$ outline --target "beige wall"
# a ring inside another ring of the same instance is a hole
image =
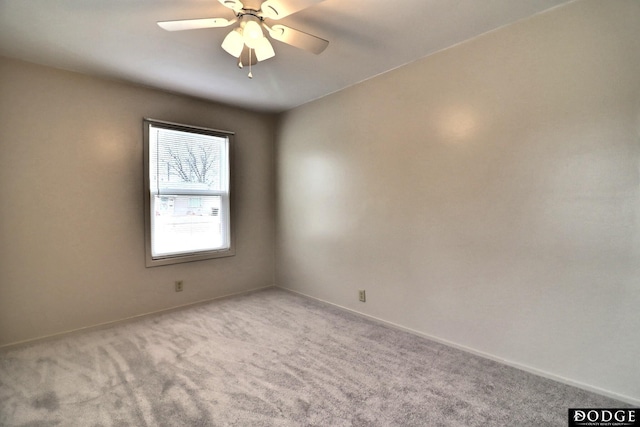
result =
[[[0,58],[0,345],[26,340],[273,284],[273,151],[274,117],[268,116],[160,92]],[[143,214],[143,158],[142,121],[144,117],[215,128],[236,132],[236,232],[237,255],[234,257],[145,269]],[[174,280],[184,280],[185,290],[179,294],[174,291]]]
[[[640,402],[640,259],[640,4],[637,0],[580,1],[499,30],[293,110],[282,116],[276,148],[277,225],[276,276],[277,284],[545,374]],[[358,288],[367,290],[367,303],[358,302]]]
[[[640,192],[640,4],[637,0],[581,1],[484,36],[284,114],[277,130],[277,198],[274,194],[273,142],[276,129],[273,117],[142,88],[0,58],[0,346],[273,284],[274,200],[276,205],[277,284],[515,364],[640,402],[640,340]],[[237,253],[235,257],[147,269],[144,265],[141,119],[145,117],[236,131]],[[174,293],[173,280],[185,280],[185,292]],[[357,289],[367,289],[368,302],[357,302]]]

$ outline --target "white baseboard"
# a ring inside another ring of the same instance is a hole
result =
[[[215,301],[252,293],[275,287],[275,284],[263,287],[227,294],[221,296],[197,301],[177,306],[132,316],[125,318],[101,323],[93,325],[42,336],[12,343],[0,345],[0,350],[20,348],[20,347],[33,344],[52,340],[80,333],[98,330],[143,319],[143,318],[176,311],[190,307],[209,303]]]
[[[444,339],[428,334],[382,319],[312,296],[301,292],[276,285],[277,288],[325,303],[350,312],[384,325],[410,333],[475,355],[542,377],[568,385],[627,403],[635,406],[640,407],[640,399],[628,396],[570,379],[535,368],[512,361]]]

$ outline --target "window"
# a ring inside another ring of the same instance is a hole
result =
[[[233,133],[145,119],[144,124],[145,156],[145,211],[146,263],[148,267],[234,255],[231,222],[231,157]]]

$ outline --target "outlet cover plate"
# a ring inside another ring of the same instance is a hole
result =
[[[366,294],[365,290],[359,290],[359,301],[364,302],[366,302]]]

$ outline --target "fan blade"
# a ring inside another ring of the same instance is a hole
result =
[[[237,13],[238,12],[244,8],[243,4],[238,0],[219,0],[220,3],[224,5],[224,6],[233,10]]]
[[[328,41],[304,32],[282,25],[277,24],[270,28],[268,26],[264,25],[268,30],[271,37],[276,40],[283,42],[290,45],[316,54],[320,54],[325,50],[329,43]]]
[[[277,20],[324,1],[325,0],[267,0],[262,3],[261,7],[262,17]]]
[[[157,23],[160,27],[168,31],[177,31],[207,28],[222,27],[226,27],[236,22],[236,18],[230,21],[223,18],[204,18],[202,19],[174,20],[175,21],[161,21]]]

